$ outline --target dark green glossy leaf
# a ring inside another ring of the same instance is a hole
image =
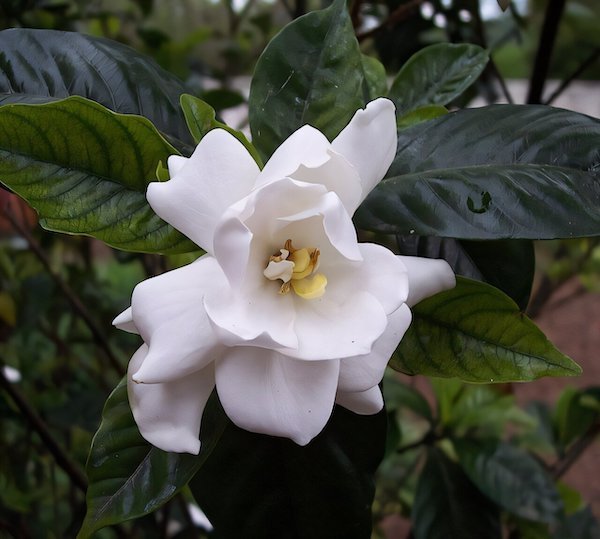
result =
[[[39,103],[54,98],[62,98],[77,95],[91,99],[116,112],[138,114],[147,117],[167,136],[186,142],[190,140],[179,105],[179,96],[185,91],[181,81],[163,69],[151,59],[124,45],[110,40],[73,32],[21,28],[0,31],[0,103],[17,102]]]
[[[432,376],[453,377],[472,382],[499,382],[531,380],[543,376],[566,376],[579,374],[581,370],[575,363],[556,349],[533,323],[523,315],[512,300],[495,288],[480,282],[458,277],[455,289],[440,293],[423,301],[413,308],[413,322],[401,342],[390,362],[390,367],[408,374],[424,374]]]
[[[459,439],[454,442],[461,466],[474,484],[489,498],[504,509],[520,517],[539,522],[552,523],[558,520],[563,510],[563,505],[558,492],[551,477],[536,460],[527,453],[507,443],[494,440],[485,442],[465,439]]]
[[[373,475],[383,455],[386,429],[386,416],[384,411],[372,416],[358,416],[338,406],[325,430],[308,445],[302,447],[289,440],[254,434],[230,425],[212,454],[190,483],[194,496],[215,528],[215,536],[223,538],[305,537],[316,538],[346,537],[351,538],[371,537],[371,505],[374,494]]]
[[[515,301],[523,311],[527,308],[534,276],[535,264],[533,241],[523,240],[472,241],[449,238],[427,237],[411,235],[397,237],[399,252],[404,255],[431,258],[443,258],[449,263],[455,273],[462,276],[486,282],[500,289]]]
[[[501,539],[501,529],[498,511],[477,489],[470,481],[458,465],[451,461],[438,449],[432,448],[429,452],[427,461],[418,482],[412,513],[414,539]]]
[[[545,239],[596,235],[600,234],[600,150],[597,143],[600,136],[600,121],[581,114],[540,106],[497,105],[475,109],[465,109],[400,131],[397,154],[385,178],[360,207],[355,217],[358,227],[379,232],[474,239]]]
[[[211,129],[220,128],[226,130],[239,140],[246,148],[260,166],[262,166],[262,162],[256,150],[243,133],[232,128],[223,123],[216,120],[216,114],[214,109],[207,103],[189,94],[185,94],[181,96],[181,107],[183,111],[187,125],[194,140],[197,144]]]
[[[415,54],[405,63],[394,80],[388,96],[394,101],[399,117],[417,108],[429,105],[446,105],[461,94],[477,79],[485,67],[489,59],[487,52],[479,46],[470,44],[460,44],[440,43],[426,47]]]
[[[16,104],[0,106],[0,181],[29,202],[39,212],[41,225],[50,230],[74,234],[91,235],[117,248],[133,251],[175,253],[197,250],[193,243],[158,217],[147,203],[145,194],[148,183],[154,180],[158,163],[176,152],[160,135],[147,119],[137,116],[116,114],[93,102],[79,97],[70,98],[41,105]]]
[[[438,105],[428,105],[430,106],[425,106],[406,113],[398,117],[397,124],[398,129],[404,129],[416,124],[443,116],[449,112],[444,106]]]
[[[205,462],[225,430],[228,420],[218,405],[216,394],[211,397],[203,416],[201,437],[202,447],[199,456],[164,452],[146,442],[140,435],[129,406],[125,379],[123,379],[106,401],[101,424],[93,440],[86,468],[89,481],[87,496],[87,513],[78,537],[82,539],[89,537],[100,528],[147,514],[161,506],[179,491]]]
[[[309,124],[323,132],[330,140],[336,136],[368,98],[369,86],[365,80],[362,57],[344,0],[336,0],[329,8],[309,13],[287,25],[268,45],[258,60],[251,86],[249,102],[249,116],[252,139],[263,159],[267,159],[280,144],[293,132],[304,124]]]
[[[362,54],[361,59],[362,57],[362,66],[366,84],[368,89],[368,98],[371,100],[387,95],[387,81],[385,67],[374,57]]]

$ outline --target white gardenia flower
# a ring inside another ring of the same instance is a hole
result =
[[[275,152],[261,171],[243,145],[224,129],[213,129],[203,138],[190,158],[171,156],[168,162],[170,181],[149,184],[147,199],[157,214],[202,247],[207,253],[193,263],[142,282],[133,291],[132,306],[113,321],[118,328],[139,333],[145,342],[132,357],[128,371],[129,400],[139,431],[150,443],[166,451],[199,453],[199,427],[206,402],[215,386],[225,412],[237,426],[253,432],[289,438],[303,446],[323,430],[336,403],[358,414],[375,414],[384,407],[379,385],[387,362],[411,322],[410,306],[433,293],[455,286],[454,274],[445,261],[397,256],[383,246],[359,242],[350,216],[385,174],[395,155],[397,140],[394,105],[388,99],[377,99],[355,114],[348,126],[330,143],[322,133],[307,125],[294,132]]]

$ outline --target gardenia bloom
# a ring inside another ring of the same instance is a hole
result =
[[[454,286],[454,275],[445,261],[397,256],[383,246],[358,242],[351,216],[388,170],[396,151],[397,139],[394,106],[388,99],[377,99],[355,114],[348,126],[330,143],[322,133],[307,124],[291,135],[275,152],[261,171],[242,143],[222,128],[206,133],[190,158],[171,156],[168,161],[170,181],[149,184],[146,198],[157,214],[203,248],[207,253],[191,264],[140,283],[133,292],[131,307],[113,321],[118,328],[139,333],[144,342],[129,362],[128,377],[129,401],[140,432],[150,443],[166,451],[199,453],[199,427],[206,402],[215,386],[225,412],[237,426],[253,432],[286,437],[303,446],[323,430],[336,403],[358,414],[375,414],[384,407],[379,385],[387,362],[411,322],[410,306],[425,297]]]

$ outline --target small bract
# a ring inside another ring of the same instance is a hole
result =
[[[171,181],[149,184],[147,199],[157,214],[202,247],[207,253],[191,264],[140,283],[133,292],[132,306],[114,320],[116,327],[141,334],[144,343],[131,359],[128,371],[129,400],[138,429],[148,442],[166,451],[198,453],[200,423],[206,402],[215,387],[225,412],[236,425],[249,431],[288,438],[303,446],[323,430],[336,403],[358,414],[375,414],[384,407],[379,385],[389,358],[412,321],[409,307],[425,297],[454,286],[454,274],[445,261],[397,256],[379,244],[359,243],[351,218],[359,205],[385,174],[395,155],[397,140],[394,105],[388,99],[377,99],[356,113],[349,124],[332,142],[308,124],[295,132],[274,153],[261,171],[243,145],[225,130],[213,129],[203,138],[190,158],[170,156],[168,164]]]

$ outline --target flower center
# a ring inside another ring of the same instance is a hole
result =
[[[284,248],[280,249],[279,253],[271,256],[267,266],[263,273],[267,279],[284,281],[279,290],[279,294],[287,294],[292,290],[295,294],[305,299],[314,299],[320,297],[324,294],[328,279],[322,274],[315,272],[318,266],[320,252],[317,248],[309,247],[298,249],[293,247],[292,240],[288,239],[285,243]]]

